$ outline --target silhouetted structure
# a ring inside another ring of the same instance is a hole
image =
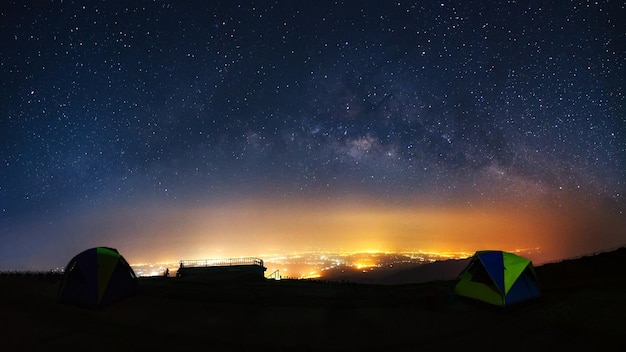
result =
[[[181,278],[206,281],[237,280],[243,280],[247,281],[258,280],[263,280],[266,269],[262,260],[254,257],[245,257],[241,258],[217,259],[195,260],[180,260],[179,267],[176,276]]]

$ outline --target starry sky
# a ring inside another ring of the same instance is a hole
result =
[[[459,250],[541,248],[543,260],[554,260],[626,244],[626,100],[624,91],[626,72],[626,5],[621,1],[162,1],[41,1],[3,1],[0,7],[0,257],[0,269],[45,269],[63,265],[82,249],[102,245],[118,248],[130,262],[208,258],[306,250]]]

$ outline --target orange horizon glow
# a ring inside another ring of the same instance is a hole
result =
[[[149,225],[151,233],[156,233],[162,246],[150,245],[150,252],[140,248],[141,236],[122,236],[130,240],[128,246],[132,255],[143,260],[170,258],[174,260],[258,256],[264,253],[316,252],[343,252],[347,253],[427,251],[440,254],[473,253],[478,250],[497,249],[514,252],[526,248],[542,248],[541,261],[551,261],[582,252],[575,246],[582,246],[579,238],[568,238],[580,225],[576,218],[581,214],[540,205],[519,207],[514,205],[452,206],[447,207],[390,205],[363,202],[357,203],[314,203],[270,202],[255,200],[251,201],[169,210],[156,209],[158,221]]]
[[[219,259],[223,258],[277,256],[300,252],[363,253],[381,252],[385,253],[430,252],[453,258],[461,253],[471,255],[476,251],[492,249],[514,252],[527,248],[540,249],[532,260],[541,263],[558,260],[624,245],[626,220],[623,214],[612,214],[597,207],[584,205],[556,207],[528,201],[524,203],[504,202],[469,206],[465,205],[390,204],[379,201],[343,201],[252,199],[199,205],[149,203],[112,207],[105,211],[81,211],[54,224],[30,222],[10,231],[29,233],[51,232],[55,239],[45,249],[48,260],[63,265],[73,256],[86,248],[101,246],[117,248],[130,263],[168,263],[192,259]],[[32,268],[42,259],[41,252],[32,252]]]

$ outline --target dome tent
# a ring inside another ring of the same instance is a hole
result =
[[[536,275],[532,263],[529,259],[510,253],[491,250],[493,251],[479,251],[475,253],[467,267],[462,273],[454,289],[456,295],[481,301],[498,306],[504,307],[514,304],[539,298],[541,295]]]
[[[107,304],[135,293],[138,285],[136,275],[125,259],[116,249],[105,247],[97,247],[83,251],[70,260],[62,277],[57,300],[62,303],[67,303],[90,307],[100,307]]]

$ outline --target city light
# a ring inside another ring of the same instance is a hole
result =
[[[271,275],[276,279],[284,278],[299,279],[323,279],[326,273],[335,270],[346,270],[350,269],[368,272],[405,266],[426,264],[438,261],[468,258],[474,254],[469,252],[429,251],[389,252],[384,251],[368,250],[369,251],[347,252],[342,251],[328,252],[315,251],[284,253],[279,254],[273,253],[258,256],[266,268],[266,276]],[[174,276],[181,261],[164,261],[153,264],[149,263],[131,264],[138,277],[163,276],[168,268],[170,276]],[[520,253],[531,256],[535,253],[541,253],[541,248],[531,249],[511,249],[511,252]],[[200,258],[196,260],[207,264],[224,262],[230,258]]]

